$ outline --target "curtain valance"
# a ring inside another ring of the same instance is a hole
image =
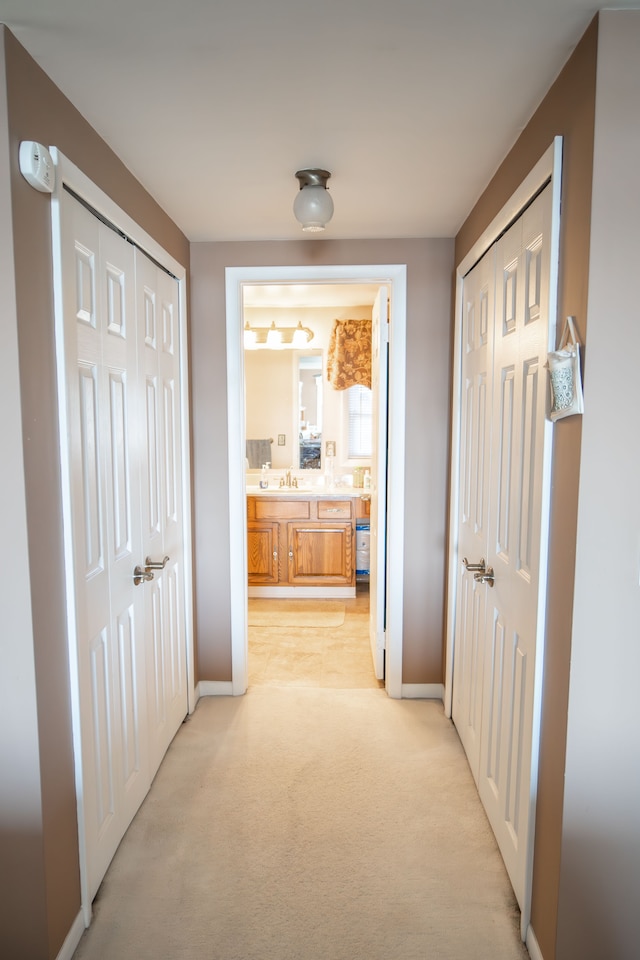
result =
[[[372,324],[371,320],[335,320],[330,338],[327,361],[327,379],[335,390],[344,390],[357,384],[371,388],[371,344]]]

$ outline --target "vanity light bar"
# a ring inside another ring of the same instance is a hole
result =
[[[286,348],[301,349],[305,348],[314,336],[313,332],[310,328],[302,326],[300,321],[296,327],[276,327],[275,322],[269,327],[253,327],[246,321],[244,328],[244,349],[279,349]]]

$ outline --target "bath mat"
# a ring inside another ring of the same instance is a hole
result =
[[[250,598],[248,604],[248,626],[316,627],[321,628],[341,626],[344,622],[345,616],[345,604],[339,601],[302,599],[298,600],[286,600],[259,598]]]

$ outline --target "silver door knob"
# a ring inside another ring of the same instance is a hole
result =
[[[465,567],[468,572],[476,572],[484,573],[486,569],[485,560],[483,557],[478,563],[470,563],[466,557],[462,561]]]
[[[139,585],[146,581],[150,581],[154,579],[154,573],[137,565],[134,569],[133,578],[134,585]]]
[[[493,568],[489,567],[483,572],[474,574],[474,581],[481,583],[487,583],[490,587],[494,586],[495,577]]]

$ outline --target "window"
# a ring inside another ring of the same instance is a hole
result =
[[[360,385],[355,385],[346,390],[347,402],[347,415],[348,459],[370,458],[372,454],[372,390]]]

